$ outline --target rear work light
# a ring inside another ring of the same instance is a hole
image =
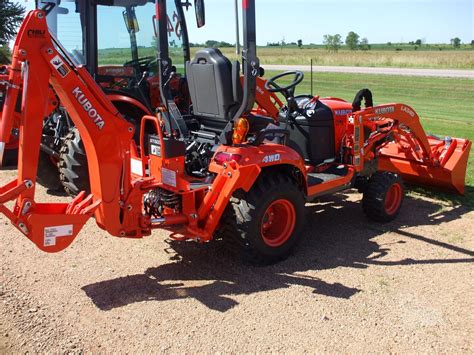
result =
[[[217,164],[222,165],[229,162],[234,161],[238,163],[241,160],[242,156],[237,154],[233,154],[224,152],[219,152],[214,156],[214,160]]]

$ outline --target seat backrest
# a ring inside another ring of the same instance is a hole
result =
[[[207,125],[219,127],[226,124],[232,117],[240,105],[242,90],[240,83],[240,68],[238,62],[233,64],[216,48],[207,48],[198,51],[192,61],[186,63],[186,72],[193,108],[194,115],[205,120]]]

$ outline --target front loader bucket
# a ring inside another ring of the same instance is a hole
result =
[[[431,158],[422,155],[420,147],[413,143],[409,137],[402,137],[397,141],[391,142],[381,149],[379,157],[379,170],[394,172],[402,176],[405,181],[425,186],[433,187],[456,192],[463,195],[465,190],[465,179],[469,155],[471,147],[471,141],[465,139],[455,138],[440,138],[432,136],[427,136],[428,142],[431,149]]]

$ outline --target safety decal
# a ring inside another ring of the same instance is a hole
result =
[[[70,70],[65,64],[64,62],[59,55],[56,55],[50,62],[53,66],[63,78],[67,76],[69,74]]]
[[[150,136],[149,140],[150,144],[150,154],[159,157],[161,157],[161,148],[160,141],[159,137],[155,136]]]
[[[162,182],[167,185],[174,187],[178,186],[177,185],[177,175],[175,171],[169,169],[163,168],[161,169],[162,177]]]
[[[60,226],[45,227],[44,230],[44,246],[46,247],[51,246],[55,246],[56,244],[56,238],[61,237],[72,236],[73,234],[73,225],[62,225]]]

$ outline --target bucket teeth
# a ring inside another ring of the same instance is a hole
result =
[[[97,200],[97,201],[84,208],[81,211],[80,209],[80,214],[86,215],[90,215],[95,212],[95,211],[100,205],[102,201],[101,200]]]
[[[100,204],[100,200],[93,202],[94,196],[90,193],[86,198],[86,192],[82,191],[71,201],[66,209],[66,214],[92,214],[95,210]]]
[[[84,198],[86,194],[85,191],[81,191],[69,204],[66,210],[66,214],[72,214],[74,209]]]
[[[81,202],[77,204],[74,208],[72,212],[74,214],[80,214],[80,213],[83,209],[91,204],[93,200],[93,195],[91,194]]]

